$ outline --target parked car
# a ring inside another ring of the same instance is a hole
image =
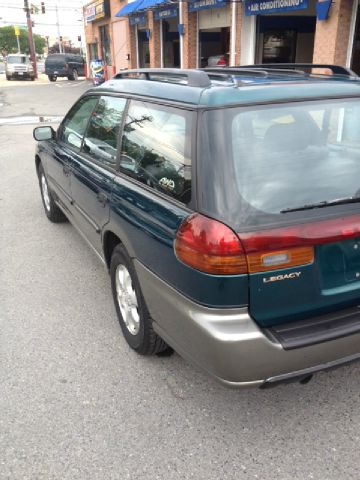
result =
[[[342,67],[333,67],[331,76],[300,73],[297,64],[287,71],[262,66],[200,70],[148,69],[122,72],[101,86],[88,90],[68,112],[56,133],[49,125],[34,129],[37,144],[35,162],[45,214],[51,222],[71,221],[109,270],[115,307],[123,334],[130,347],[142,355],[156,354],[170,347],[228,386],[242,387],[255,386],[265,387],[292,380],[308,381],[314,372],[360,360],[360,80]]]
[[[228,66],[229,62],[229,55],[227,54],[223,54],[219,55],[213,56],[208,57],[207,62],[207,67],[216,67],[214,66],[221,67]]]
[[[56,81],[58,77],[66,77],[70,80],[77,80],[81,76],[85,76],[85,65],[83,57],[81,55],[64,53],[59,53],[57,54],[52,54],[48,55],[45,61],[45,73],[52,82]]]
[[[29,57],[24,54],[9,54],[6,58],[6,66],[5,71],[7,80],[11,80],[17,78],[25,78],[29,79],[33,81],[35,80],[34,70]]]

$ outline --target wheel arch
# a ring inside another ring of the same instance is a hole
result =
[[[35,156],[35,163],[37,175],[38,175],[39,171],[39,167],[41,163],[41,159],[39,155],[37,153]]]
[[[109,230],[104,233],[103,240],[103,251],[106,264],[106,265],[109,271],[110,267],[111,257],[114,249],[118,244],[122,244],[123,243],[119,237],[119,236],[114,233],[113,231]]]

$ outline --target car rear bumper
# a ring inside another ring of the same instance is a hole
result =
[[[34,77],[34,73],[32,72],[8,72],[5,74],[9,77],[14,78],[20,78],[18,79],[25,78],[32,78]]]
[[[181,355],[200,367],[222,383],[233,387],[270,386],[279,382],[286,382],[295,379],[301,380],[318,371],[333,368],[360,359],[360,333],[300,348],[285,350],[279,342],[256,324],[249,314],[247,308],[227,309],[208,308],[193,302],[165,283],[135,259],[135,265],[146,303],[154,322],[154,328],[161,337]]]

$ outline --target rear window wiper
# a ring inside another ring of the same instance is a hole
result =
[[[308,210],[319,208],[323,208],[329,206],[356,203],[360,202],[360,197],[346,197],[344,198],[336,199],[327,201],[323,201],[316,203],[310,204],[306,204],[302,206],[298,207],[284,209],[279,212],[281,213],[287,213],[299,211]]]

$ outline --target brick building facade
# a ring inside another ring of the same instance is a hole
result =
[[[108,75],[125,68],[151,67],[174,67],[193,68],[219,64],[284,63],[294,62],[335,63],[352,67],[360,74],[360,55],[359,0],[338,0],[334,2],[323,0],[234,0],[192,0],[167,3],[154,0],[121,1],[117,0],[96,0],[84,7],[85,28],[88,60],[96,57],[104,59],[108,67]]]

